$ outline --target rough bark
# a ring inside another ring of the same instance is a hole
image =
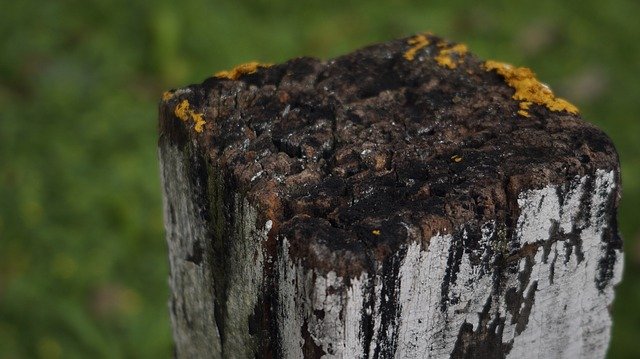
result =
[[[622,269],[621,241],[617,232],[616,211],[619,198],[619,171],[617,154],[606,134],[581,120],[574,106],[556,97],[527,70],[475,58],[464,47],[425,34],[368,47],[327,62],[305,57],[274,66],[247,64],[179,90],[165,93],[161,104],[159,153],[164,191],[165,220],[171,269],[171,316],[177,357],[285,357],[404,358],[605,357],[611,324],[609,309]]]

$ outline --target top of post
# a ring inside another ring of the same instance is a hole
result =
[[[232,186],[247,197],[273,225],[271,234],[286,236],[305,261],[326,261],[325,256],[340,250],[348,258],[363,259],[366,252],[381,260],[409,239],[427,241],[435,234],[450,232],[466,224],[517,218],[517,195],[524,190],[564,183],[576,176],[592,175],[598,169],[618,171],[618,158],[610,139],[600,130],[582,120],[575,105],[554,96],[550,88],[537,80],[531,70],[493,61],[484,61],[471,54],[464,45],[451,43],[425,32],[414,36],[373,45],[328,61],[304,57],[273,65],[248,63],[210,77],[202,83],[164,93],[161,105],[161,137],[175,145],[191,144],[205,153],[209,162]],[[358,259],[349,265],[357,270]]]

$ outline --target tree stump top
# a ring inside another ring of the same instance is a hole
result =
[[[577,176],[593,175],[597,169],[615,172],[619,181],[617,155],[609,138],[600,130],[582,120],[573,104],[555,97],[549,88],[537,81],[530,70],[476,58],[463,45],[450,43],[428,33],[363,48],[347,55],[326,61],[304,57],[276,65],[250,63],[219,73],[200,84],[165,93],[161,106],[161,135],[173,144],[189,144],[206,150],[209,163],[230,188],[240,189],[258,209],[263,221],[271,220],[270,237],[285,235],[291,244],[290,253],[310,267],[350,276],[389,256],[411,237],[427,241],[438,233],[449,233],[467,225],[477,228],[489,220],[508,222],[518,219],[518,194],[525,190],[564,183]]]

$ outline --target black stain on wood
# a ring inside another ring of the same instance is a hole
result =
[[[507,354],[511,351],[512,343],[503,343],[502,334],[504,327],[504,318],[491,318],[492,307],[491,298],[488,298],[483,310],[479,315],[478,327],[475,331],[471,323],[464,323],[461,327],[452,353],[450,358],[466,358],[473,359],[496,358],[505,358]]]
[[[302,338],[304,342],[302,348],[304,358],[320,358],[326,354],[333,354],[331,350],[327,353],[318,345],[316,343],[308,329],[308,322],[309,321],[305,320],[301,329]]]
[[[442,312],[446,312],[449,305],[454,305],[458,302],[458,298],[453,297],[449,289],[453,285],[455,285],[463,256],[464,254],[463,238],[463,233],[459,232],[456,232],[449,248],[447,263],[444,278],[442,279],[440,308]]]
[[[373,338],[377,345],[373,355],[374,358],[382,358],[393,357],[396,350],[398,337],[396,332],[389,329],[397,328],[400,315],[399,309],[399,304],[397,300],[398,292],[398,276],[401,263],[406,254],[406,249],[403,249],[395,255],[388,258],[383,265],[381,274],[382,282],[382,288],[379,300],[380,304],[379,308],[380,314],[380,325]],[[366,346],[371,348],[371,343]]]
[[[622,240],[619,234],[616,216],[617,216],[617,209],[613,208],[609,208],[609,216],[614,217],[608,223],[603,232],[604,241],[604,256],[601,257],[598,263],[598,271],[595,278],[596,286],[601,292],[608,286],[614,275],[614,269],[615,265],[621,265],[620,263],[616,263],[620,252],[622,248]]]

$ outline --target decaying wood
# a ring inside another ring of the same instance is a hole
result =
[[[616,211],[619,198],[619,171],[617,155],[611,141],[599,130],[581,120],[574,105],[556,97],[527,70],[476,58],[465,47],[425,34],[368,47],[330,61],[302,57],[274,67],[252,63],[221,73],[199,84],[166,93],[161,104],[159,153],[164,192],[165,221],[171,268],[171,316],[177,357],[314,357],[372,358],[605,357],[612,323],[609,310],[622,268],[621,241],[617,232]]]

